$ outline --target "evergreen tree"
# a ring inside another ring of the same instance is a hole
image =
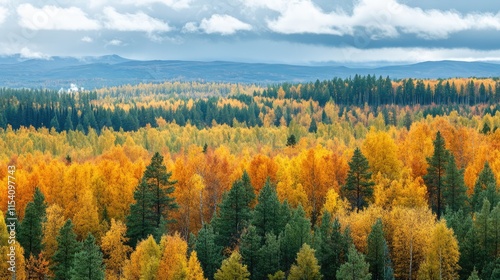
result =
[[[313,118],[310,124],[308,131],[311,133],[316,133],[318,128],[317,129],[317,124],[314,118]]]
[[[222,260],[222,256],[221,254],[222,248],[215,243],[215,235],[212,226],[209,224],[204,224],[198,233],[195,243],[194,248],[197,253],[198,259],[203,269],[204,273],[209,279],[213,279],[213,276],[220,265]]]
[[[248,224],[251,217],[250,206],[255,196],[253,192],[253,189],[245,187],[245,183],[243,179],[234,182],[232,187],[226,195],[224,196],[220,205],[219,215],[214,220],[214,226],[217,230],[217,244],[224,247],[234,248],[239,238],[242,231]]]
[[[104,280],[104,273],[103,256],[98,245],[95,244],[95,239],[91,233],[87,237],[83,242],[82,246],[82,250],[78,252],[74,255],[73,264],[71,271],[71,280]]]
[[[366,260],[370,266],[369,272],[370,271],[372,275],[372,279],[377,280],[385,280],[387,274],[388,276],[387,270],[392,268],[386,266],[388,262],[390,263],[388,252],[388,248],[387,243],[384,237],[383,227],[381,219],[378,219],[376,223],[374,224],[370,233],[367,240],[368,246],[368,251],[366,256]]]
[[[266,233],[272,233],[276,235],[280,234],[280,222],[281,218],[280,213],[280,204],[275,188],[271,184],[269,178],[260,192],[258,197],[258,201],[254,209],[251,224],[255,226],[259,236],[264,237]]]
[[[73,230],[73,225],[70,219],[66,221],[66,222],[60,230],[58,236],[56,237],[57,243],[57,250],[52,258],[54,265],[52,268],[52,270],[55,276],[54,280],[64,280],[71,279],[71,271],[73,267],[73,261],[76,253],[80,251],[80,243],[76,239],[76,235]]]
[[[359,253],[353,245],[349,247],[348,257],[347,255],[348,260],[346,263],[342,264],[336,274],[337,280],[370,280],[372,277],[369,271],[369,264],[365,260],[363,254]]]
[[[53,115],[55,116],[51,119],[50,123],[50,127],[55,129],[56,131],[60,131],[60,125],[58,120],[57,115]]]
[[[351,204],[353,209],[359,211],[362,207],[366,205],[368,199],[372,198],[374,182],[371,179],[371,172],[369,172],[369,164],[367,159],[361,152],[359,148],[356,148],[353,157],[349,163],[349,167],[348,176],[345,184],[342,188],[342,192],[343,196],[347,197]]]
[[[286,146],[291,146],[291,147],[295,146],[297,141],[296,142],[296,138],[295,135],[291,134],[291,135],[287,137],[287,141]]]
[[[282,270],[286,272],[294,261],[297,253],[300,249],[304,243],[311,243],[311,232],[310,234],[311,225],[309,219],[305,216],[305,212],[300,204],[294,212],[292,218],[285,228],[281,242],[281,249],[283,258],[282,261]]]
[[[245,280],[249,279],[250,274],[247,269],[246,265],[241,265],[241,255],[236,251],[234,251],[229,258],[223,261],[220,269],[218,269],[214,276],[214,280]]]
[[[155,218],[151,209],[152,209],[154,203],[153,199],[153,195],[148,188],[148,186],[145,181],[141,181],[134,193],[135,203],[130,205],[130,213],[127,217],[126,226],[127,224],[127,236],[129,239],[129,243],[133,248],[138,241],[145,239],[149,235],[155,233]]]
[[[241,237],[241,241],[239,246],[243,262],[247,267],[252,279],[256,279],[257,271],[257,264],[259,261],[259,250],[261,247],[261,237],[257,233],[255,226],[250,225],[243,233]]]
[[[71,117],[71,111],[68,111],[64,125],[64,130],[69,131],[74,129],[73,124]]]
[[[498,194],[496,188],[496,180],[493,172],[488,162],[485,162],[484,166],[477,179],[474,186],[474,190],[470,203],[473,211],[476,212],[482,210],[482,203],[486,197],[491,205],[495,206],[499,200]]]
[[[281,261],[281,256],[280,245],[281,239],[273,234],[271,233],[267,233],[265,238],[265,242],[263,246],[259,249],[258,254],[259,258],[258,259],[256,273],[252,279],[265,279],[269,274],[273,274],[279,269]]]
[[[475,267],[474,268],[472,272],[468,278],[466,279],[469,280],[480,280],[479,275],[478,277],[478,273]]]
[[[445,148],[445,142],[439,130],[436,135],[436,139],[433,141],[434,149],[433,156],[427,159],[428,164],[427,173],[424,177],[425,182],[428,190],[429,196],[429,202],[433,211],[437,214],[438,220],[443,210],[443,191],[444,179],[446,168],[448,164],[449,158],[449,152]]]
[[[456,165],[455,160],[452,154],[450,153],[448,163],[446,169],[446,174],[444,178],[443,189],[443,197],[447,210],[456,211],[463,208],[465,204],[467,197],[466,193],[467,189],[465,185],[464,180],[463,170],[458,170]]]
[[[320,267],[316,258],[314,254],[315,250],[311,248],[308,244],[304,244],[300,250],[297,254],[296,264],[292,265],[288,279],[291,280],[300,280],[304,279],[311,280],[319,280],[323,278],[320,272]]]
[[[24,249],[25,257],[28,260],[30,255],[37,256],[39,255],[42,249],[42,236],[43,232],[42,225],[45,219],[47,205],[46,205],[44,196],[40,189],[36,187],[33,200],[26,205],[25,214],[23,221],[22,221],[18,230],[18,240]]]

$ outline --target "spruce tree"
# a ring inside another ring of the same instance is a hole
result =
[[[261,190],[258,197],[258,201],[254,209],[251,223],[256,227],[257,232],[259,236],[264,237],[266,233],[272,233],[276,235],[280,234],[280,222],[281,218],[280,213],[280,204],[275,188],[271,185],[270,180],[267,180],[264,186]]]
[[[304,210],[300,204],[294,212],[291,220],[286,226],[281,240],[282,262],[282,271],[288,271],[291,265],[294,261],[297,253],[300,249],[304,243],[311,243],[311,224],[309,220],[306,216]]]
[[[104,274],[103,255],[100,250],[99,246],[95,243],[96,241],[92,234],[89,234],[82,244],[82,250],[78,252],[74,255],[73,264],[71,271],[71,280],[104,280]]]
[[[424,177],[425,182],[428,190],[429,196],[429,202],[433,211],[437,214],[437,217],[439,220],[443,210],[443,190],[446,167],[448,166],[449,157],[449,153],[445,147],[445,142],[439,130],[436,135],[436,138],[433,142],[434,147],[434,151],[432,157],[426,159],[428,163],[427,173]]]
[[[73,262],[75,254],[80,251],[80,243],[76,239],[76,235],[73,230],[73,225],[70,219],[66,221],[66,222],[60,230],[58,236],[56,237],[57,243],[57,250],[52,258],[54,265],[52,268],[52,270],[55,276],[54,280],[64,280],[71,279],[71,271],[73,267]]]
[[[452,154],[450,154],[448,164],[446,167],[446,174],[444,178],[443,191],[443,197],[447,210],[456,211],[460,209],[464,208],[467,197],[466,193],[467,189],[464,182],[464,177],[463,170],[459,170],[456,165],[455,160]]]
[[[261,237],[257,234],[255,226],[250,225],[243,233],[241,237],[241,241],[239,246],[241,255],[244,263],[247,267],[252,279],[256,279],[258,263],[260,259],[259,258],[259,250],[261,247]]]
[[[352,206],[353,209],[359,210],[366,205],[368,199],[372,198],[374,182],[370,179],[372,174],[369,170],[369,164],[367,159],[361,152],[359,148],[355,148],[354,154],[349,163],[349,169],[346,184],[342,187],[341,191],[344,197],[347,197]]]
[[[488,199],[492,207],[498,203],[499,199],[498,194],[496,188],[497,183],[493,172],[488,162],[485,162],[484,166],[477,179],[474,186],[474,190],[473,194],[470,199],[470,204],[474,213],[481,210],[484,199]]]
[[[154,200],[153,196],[144,180],[140,182],[134,193],[135,203],[130,205],[130,213],[127,217],[126,223],[127,227],[127,236],[129,239],[129,243],[133,248],[137,242],[146,238],[155,232],[155,217],[152,211]]]
[[[234,182],[232,188],[225,194],[219,207],[219,215],[214,220],[214,226],[217,230],[217,242],[219,246],[232,248],[236,245],[240,237],[241,232],[249,223],[250,217],[251,219],[250,205],[255,197],[252,189],[246,188],[244,180],[239,180]]]
[[[368,246],[368,251],[366,257],[366,261],[369,263],[370,267],[369,271],[371,272],[373,280],[385,280],[390,273],[387,273],[388,270],[393,268],[386,266],[390,262],[387,243],[384,237],[383,227],[381,219],[378,219],[376,223],[374,224],[370,233],[367,240]]]
[[[365,260],[364,255],[358,252],[354,246],[355,245],[351,245],[349,249],[348,255],[347,257],[348,261],[340,266],[336,274],[337,280],[370,280],[372,276],[369,270],[369,264]]]
[[[313,118],[310,124],[308,131],[311,133],[316,133],[318,128],[317,129],[317,124],[314,118]]]
[[[258,254],[259,258],[258,259],[256,273],[252,279],[264,279],[270,274],[275,274],[278,269],[279,269],[281,261],[281,254],[280,247],[281,239],[273,234],[271,233],[266,234],[264,245],[259,249]]]
[[[209,279],[213,279],[213,276],[220,265],[222,260],[222,248],[215,243],[215,235],[212,226],[209,224],[204,224],[202,228],[199,230],[198,235],[195,242],[194,248],[197,253],[198,259],[205,274]]]
[[[29,255],[38,256],[42,249],[42,235],[43,233],[42,224],[45,220],[47,204],[46,206],[44,195],[37,187],[34,194],[33,201],[28,203],[25,209],[25,215],[23,220],[20,224],[18,231],[18,240],[24,250],[24,255],[26,259],[29,259]]]

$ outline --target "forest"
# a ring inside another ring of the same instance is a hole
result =
[[[497,79],[401,80],[371,76],[347,78],[300,84],[253,85],[196,82],[128,85],[83,92],[67,92],[36,89],[0,89],[0,269],[0,279],[11,279],[10,260],[15,259],[16,279],[340,279],[500,279],[500,105],[500,83]]]

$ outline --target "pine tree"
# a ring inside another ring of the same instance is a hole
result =
[[[257,266],[255,275],[252,275],[252,279],[265,279],[269,274],[273,274],[279,269],[281,261],[281,254],[280,247],[281,239],[273,234],[271,233],[266,234],[264,245],[258,250],[258,257],[256,266]]]
[[[234,251],[229,258],[223,261],[220,269],[218,269],[214,276],[214,280],[245,280],[249,279],[250,274],[247,269],[246,265],[241,265],[241,255],[236,251]]]
[[[304,244],[300,250],[297,254],[296,264],[292,265],[288,279],[291,280],[299,280],[303,279],[314,280],[319,280],[323,278],[320,272],[320,267],[316,258],[314,254],[315,250],[311,248],[308,244]]]
[[[467,197],[466,193],[467,189],[464,182],[464,177],[463,170],[458,170],[456,165],[455,160],[451,153],[449,159],[446,169],[446,174],[444,178],[443,191],[443,199],[446,206],[447,210],[456,211],[463,208],[465,204]]]
[[[61,228],[57,237],[57,242],[58,248],[53,257],[54,266],[52,268],[56,280],[64,280],[71,279],[71,270],[73,267],[73,262],[75,254],[80,251],[80,243],[76,239],[76,235],[73,230],[73,225],[71,220],[67,220],[63,227]]]
[[[37,187],[35,190],[33,201],[29,202],[26,207],[25,211],[25,215],[23,220],[20,225],[18,232],[18,237],[19,243],[23,246],[25,254],[25,258],[28,259],[30,255],[38,256],[42,249],[42,238],[43,234],[42,223],[44,222],[46,215],[46,209],[47,207],[43,193]]]
[[[390,262],[387,243],[384,237],[383,227],[381,219],[378,219],[376,223],[374,224],[370,233],[367,240],[368,246],[368,251],[366,256],[366,260],[370,266],[369,270],[372,275],[372,279],[377,280],[385,280],[387,275],[390,275],[386,271],[393,268],[387,267],[387,264]]]
[[[324,211],[322,219],[321,226],[315,230],[315,245],[317,258],[321,267],[321,272],[325,279],[335,279],[336,275],[336,272],[342,263],[346,261],[350,240],[346,239],[344,234],[342,234],[339,221],[336,218],[332,223],[330,212]]]
[[[251,279],[256,279],[257,271],[257,264],[259,261],[259,250],[261,247],[261,237],[257,234],[255,226],[250,225],[242,234],[241,239],[239,246],[243,262],[247,267],[251,275]]]
[[[135,247],[138,241],[145,239],[149,235],[155,233],[155,217],[151,209],[153,208],[153,196],[149,189],[144,179],[138,186],[135,191],[134,194],[135,203],[130,205],[130,213],[127,217],[127,236],[132,247]]]
[[[271,185],[270,180],[267,180],[265,185],[261,190],[258,197],[258,201],[254,209],[251,224],[255,226],[259,236],[264,237],[266,233],[272,233],[276,235],[280,234],[280,204],[275,188]]]
[[[373,193],[373,189],[374,183],[371,179],[371,172],[369,172],[369,164],[367,159],[361,152],[359,148],[355,148],[354,154],[349,163],[349,167],[348,176],[346,182],[341,191],[344,197],[347,197],[351,204],[354,210],[358,211],[366,205],[368,199],[371,199]]]
[[[301,205],[294,211],[292,218],[285,228],[281,242],[281,250],[283,255],[282,264],[282,270],[286,272],[294,261],[297,253],[300,249],[304,243],[311,243],[311,225],[310,221],[306,218],[305,213]]]
[[[429,195],[429,202],[433,211],[437,214],[437,217],[439,220],[443,210],[443,190],[446,167],[448,166],[449,158],[449,153],[445,147],[445,142],[439,130],[436,135],[436,139],[433,141],[434,147],[434,152],[432,157],[426,159],[429,165],[427,169],[427,174],[423,177],[427,187]]]
[[[219,246],[233,248],[239,239],[242,231],[248,224],[251,217],[250,209],[250,205],[255,197],[252,189],[245,188],[244,181],[239,179],[238,181],[234,182],[232,187],[226,195],[224,196],[220,205],[219,215],[214,219],[214,226],[217,230],[217,242]]]
[[[488,162],[485,162],[483,169],[480,173],[476,181],[474,186],[474,190],[470,203],[473,211],[476,212],[481,210],[484,199],[488,199],[490,205],[494,206],[500,201],[496,188],[497,183],[493,172]]]
[[[82,244],[82,249],[74,255],[73,264],[71,271],[71,280],[104,280],[104,273],[103,256],[98,245],[95,244],[95,239],[92,234],[89,234]]]
[[[311,133],[316,133],[318,128],[317,129],[317,124],[314,118],[313,118],[310,124],[308,131]]]
[[[472,272],[468,278],[466,279],[469,280],[480,280],[479,275],[478,277],[478,273],[475,267],[474,268]]]
[[[286,146],[289,146],[294,147],[296,145],[297,141],[295,135],[291,134],[291,135],[287,137],[287,141]]]
[[[353,245],[349,248],[348,257],[347,255],[348,260],[346,263],[342,264],[336,274],[337,280],[370,280],[372,276],[369,270],[369,264],[365,260],[363,254],[359,253]]]
[[[219,266],[220,266],[222,258],[222,253],[221,255],[222,248],[215,243],[215,235],[212,226],[209,224],[204,224],[198,233],[195,243],[195,250],[197,254],[199,261],[203,269],[204,273],[209,279],[213,279],[213,276]]]

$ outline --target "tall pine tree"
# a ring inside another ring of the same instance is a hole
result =
[[[485,198],[489,201],[491,206],[493,207],[497,204],[499,200],[498,193],[496,189],[497,182],[496,181],[495,176],[488,162],[485,162],[484,166],[477,179],[474,186],[474,190],[473,194],[470,199],[470,204],[474,212],[480,211],[482,208],[482,204]]]
[[[369,270],[372,275],[372,280],[381,280],[392,279],[391,275],[392,269],[390,266],[390,262],[387,243],[384,236],[383,227],[381,219],[378,219],[376,223],[374,224],[370,233],[367,240],[368,246],[368,251],[366,256],[366,260],[370,266]]]
[[[89,234],[82,244],[82,250],[76,253],[73,260],[73,266],[71,270],[71,280],[104,280],[104,273],[103,256],[98,245],[94,242],[96,241],[92,234]]]
[[[152,211],[153,205],[153,195],[150,191],[147,184],[142,180],[134,192],[135,203],[130,205],[130,213],[127,217],[126,226],[127,224],[127,236],[129,239],[129,243],[134,248],[138,241],[148,238],[147,236],[154,233],[156,228],[155,225],[155,217]]]
[[[37,256],[39,255],[42,249],[42,233],[43,235],[42,223],[44,222],[46,215],[46,209],[47,207],[43,193],[42,193],[38,187],[35,190],[33,201],[29,202],[26,207],[25,212],[24,220],[20,223],[20,227],[18,231],[18,237],[19,243],[23,246],[26,260],[30,255]]]
[[[369,270],[369,264],[365,260],[364,255],[358,252],[354,246],[355,245],[351,245],[348,252],[348,261],[340,266],[339,270],[337,271],[336,276],[338,280],[370,280],[372,276]]]
[[[467,197],[466,193],[467,189],[464,182],[464,177],[463,170],[459,170],[456,165],[454,156],[450,153],[448,163],[446,167],[446,174],[444,179],[443,190],[443,197],[447,210],[456,211],[460,209],[464,208]]]
[[[209,224],[204,224],[202,228],[200,229],[196,238],[194,248],[197,253],[198,259],[205,274],[209,279],[213,279],[213,276],[220,265],[222,260],[222,248],[215,243],[215,235],[212,226]]]
[[[344,197],[347,197],[352,206],[352,208],[358,211],[367,204],[367,200],[371,198],[373,193],[373,189],[374,183],[371,179],[372,174],[369,170],[369,164],[367,159],[361,152],[359,148],[356,148],[349,164],[349,169],[346,184],[342,187],[341,191]]]
[[[280,234],[281,216],[281,207],[275,188],[271,185],[270,180],[267,180],[264,186],[261,190],[258,197],[258,201],[254,209],[251,223],[256,227],[257,232],[259,236],[264,237],[266,233],[272,233],[276,235]]]
[[[445,180],[444,180],[446,168],[448,164],[449,158],[449,152],[446,150],[444,138],[442,137],[440,132],[438,131],[435,139],[433,142],[434,148],[434,152],[432,157],[426,159],[429,165],[427,169],[427,173],[424,177],[425,182],[428,190],[429,196],[429,202],[433,211],[437,214],[437,218],[439,219],[442,213],[443,209],[443,188]]]
[[[57,250],[52,258],[54,265],[52,268],[52,270],[55,276],[54,280],[64,280],[71,279],[71,271],[73,267],[74,263],[73,262],[75,254],[80,251],[80,243],[76,239],[76,235],[73,229],[73,225],[70,219],[66,221],[66,222],[60,230],[58,236],[56,237],[58,248]]]

